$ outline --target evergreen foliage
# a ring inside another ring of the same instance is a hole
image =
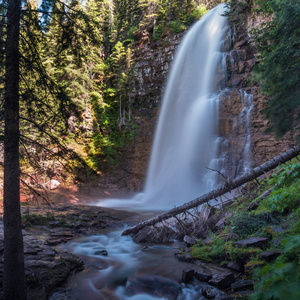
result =
[[[270,119],[270,129],[276,132],[277,136],[281,136],[294,127],[299,128],[299,120],[300,116],[299,112],[300,102],[300,50],[300,2],[297,0],[282,0],[260,1],[255,1],[261,11],[268,15],[272,15],[272,21],[266,24],[264,28],[257,33],[257,40],[261,57],[261,62],[256,70],[256,74],[263,92],[271,98],[264,112],[267,119]]]

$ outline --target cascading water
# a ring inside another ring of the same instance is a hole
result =
[[[148,203],[170,207],[181,204],[206,192],[213,187],[215,174],[207,169],[216,155],[217,119],[217,108],[218,95],[214,93],[215,89],[214,82],[220,55],[221,42],[225,34],[226,18],[222,16],[224,12],[224,4],[209,12],[186,35],[176,55],[169,77],[162,105],[151,157],[144,195]]]
[[[216,91],[215,79],[218,66],[222,59],[221,48],[227,26],[227,19],[223,15],[226,9],[226,4],[221,4],[210,11],[188,31],[177,51],[169,76],[163,99],[149,166],[144,192],[138,195],[133,200],[110,200],[101,202],[100,206],[118,206],[134,208],[146,209],[161,210],[168,209],[188,201],[206,192],[214,187],[216,174],[207,168],[215,168],[217,148],[217,127],[218,101],[219,97]]]
[[[243,158],[241,166],[240,165],[241,170],[236,170],[240,173],[245,173],[250,171],[251,169],[251,146],[250,142],[251,132],[250,127],[251,129],[250,122],[250,115],[253,108],[253,95],[246,92],[240,89],[239,94],[240,92],[241,101],[243,108],[239,115],[239,118],[240,126],[245,128],[245,135],[244,139],[245,141],[243,149]]]

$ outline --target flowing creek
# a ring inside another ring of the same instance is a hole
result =
[[[124,229],[114,229],[107,231],[100,235],[95,235],[83,237],[73,240],[63,246],[64,249],[77,255],[83,260],[86,266],[86,270],[81,273],[76,275],[69,284],[71,291],[71,299],[82,300],[114,299],[123,300],[171,299],[184,300],[201,299],[200,287],[205,283],[198,282],[198,287],[180,283],[182,276],[183,270],[194,270],[200,273],[211,274],[221,274],[228,273],[228,270],[218,267],[214,265],[200,262],[193,264],[179,261],[174,254],[178,252],[180,244],[175,242],[171,244],[157,244],[147,245],[134,243],[130,237],[120,235]],[[58,298],[56,293],[49,299],[53,300]],[[181,290],[177,297],[174,292]]]

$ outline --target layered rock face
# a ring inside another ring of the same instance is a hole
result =
[[[137,49],[134,54],[134,80],[132,83],[132,88],[131,95],[133,98],[134,107],[138,109],[145,108],[154,108],[159,106],[164,89],[168,73],[174,57],[174,53],[180,42],[184,34],[178,34],[176,35],[166,36],[161,40],[151,44],[149,42],[143,43],[142,47]]]
[[[138,127],[134,139],[127,148],[122,158],[121,167],[121,173],[122,180],[121,184],[126,188],[132,191],[140,191],[143,187],[150,157],[152,142],[153,141],[160,103],[166,82],[169,69],[173,60],[174,54],[184,34],[177,34],[169,37],[165,37],[161,40],[151,44],[147,42],[143,44],[141,48],[136,49],[134,56],[134,80],[132,83],[132,88],[130,95],[133,101],[133,109],[134,107],[133,117]]]
[[[265,132],[268,126],[268,120],[265,119],[262,112],[269,100],[261,94],[258,84],[251,82],[251,72],[254,66],[259,61],[256,59],[257,51],[250,32],[253,27],[257,27],[262,19],[253,17],[253,15],[249,15],[247,19],[243,23],[237,16],[232,24],[234,39],[234,44],[228,46],[229,50],[226,57],[227,77],[227,84],[228,90],[220,99],[219,112],[220,110],[219,131],[221,141],[220,154],[224,159],[223,164],[227,174],[232,178],[250,169],[267,161],[294,146],[293,141],[289,139],[289,134],[280,139],[276,139],[274,134]],[[238,27],[235,33],[235,23]]]
[[[131,143],[127,146],[126,150],[122,156],[121,165],[121,170],[120,175],[121,179],[119,184],[125,188],[131,191],[141,191],[143,187],[145,180],[146,174],[148,167],[148,163],[150,158],[152,143],[154,137],[156,122],[158,115],[158,108],[154,109],[148,108],[144,108],[136,111],[134,116],[135,122],[138,127],[136,132],[135,137]]]
[[[274,134],[265,132],[269,123],[264,118],[262,112],[268,100],[261,93],[257,84],[250,81],[250,71],[258,61],[256,57],[257,52],[250,32],[251,28],[258,26],[260,19],[249,15],[246,20],[240,21],[238,14],[231,24],[232,29],[224,43],[224,56],[219,68],[219,74],[216,78],[216,85],[224,91],[220,98],[219,105],[219,169],[231,178],[241,174],[254,167],[267,161],[292,147],[293,143],[288,136],[277,140]],[[151,147],[158,115],[158,110],[169,70],[173,59],[174,53],[183,35],[181,34],[165,38],[153,44],[144,43],[142,47],[135,52],[135,77],[131,94],[133,102],[135,120],[138,126],[136,136],[124,154],[121,167],[124,186],[128,189],[138,191],[142,189],[144,183],[151,151]],[[226,75],[222,74],[224,66],[227,70]]]

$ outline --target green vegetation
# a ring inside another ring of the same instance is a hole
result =
[[[291,163],[284,167],[285,168],[279,167],[278,172],[265,182],[267,186],[274,186],[270,195],[263,202],[260,207],[260,211],[274,211],[283,214],[290,212],[299,207],[300,201],[300,193],[299,189],[300,179],[300,166],[298,162],[294,163]]]
[[[49,221],[51,221],[55,220],[55,218],[53,214],[49,213],[45,216],[38,214],[30,214],[29,212],[25,212],[22,217],[22,222],[29,226],[38,225],[50,226],[49,225]]]
[[[259,186],[251,184],[247,187],[248,192],[237,199],[238,201],[230,205],[226,210],[232,217],[228,217],[222,230],[215,229],[210,235],[210,243],[204,243],[201,239],[192,248],[191,257],[211,262],[218,262],[223,265],[230,261],[235,261],[245,266],[245,275],[253,277],[255,284],[255,292],[249,299],[273,300],[286,298],[291,299],[299,299],[300,271],[299,267],[300,259],[300,200],[299,193],[300,165],[299,160],[295,159],[284,165],[279,166],[274,173],[262,181]],[[236,241],[250,237],[266,237],[270,240],[263,246],[258,247],[237,245]],[[267,251],[282,254],[272,261],[263,258],[262,254]],[[258,208],[250,212],[246,209],[250,203],[260,201]],[[271,193],[262,200],[259,196],[272,187]]]
[[[280,218],[276,213],[272,212],[270,213],[261,213],[257,215],[253,215],[248,213],[243,213],[239,215],[234,217],[232,220],[232,231],[237,234],[241,237],[255,233],[256,231],[269,225],[276,225],[280,223]]]
[[[300,237],[299,239],[300,231],[298,234],[289,236],[282,241],[282,255],[273,263],[268,263],[260,269],[255,272],[253,276],[257,282],[256,289],[257,291],[249,298],[257,300],[284,299],[284,298],[294,300],[299,299],[300,295],[299,285],[300,283]]]
[[[262,29],[256,32],[256,40],[261,57],[261,61],[256,70],[255,74],[260,84],[262,91],[271,98],[264,112],[267,119],[270,120],[270,130],[275,131],[278,136],[281,136],[291,129],[299,123],[300,91],[300,62],[299,58],[300,54],[300,30],[300,2],[297,0],[270,0],[272,1],[255,0],[256,8],[267,16],[272,17],[272,20],[264,25]]]

